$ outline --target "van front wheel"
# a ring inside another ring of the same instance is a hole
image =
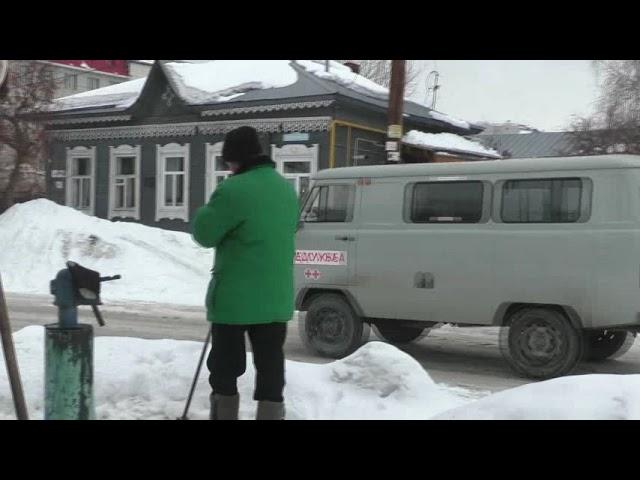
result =
[[[524,376],[540,379],[554,378],[570,373],[581,359],[583,354],[584,339],[581,331],[573,327],[566,317],[558,311],[550,309],[533,307],[520,310],[511,317],[507,327],[501,333],[500,344],[503,355],[513,369]]]
[[[341,295],[335,294],[322,294],[313,298],[308,306],[306,315],[301,317],[299,323],[299,331],[302,342],[309,349],[323,356],[334,358],[342,358],[351,354],[367,341],[370,333],[369,325],[365,324],[355,313],[351,307]]]

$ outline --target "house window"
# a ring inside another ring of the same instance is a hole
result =
[[[109,218],[115,217],[140,219],[140,146],[134,146],[123,145],[116,148],[110,147],[110,187]]]
[[[364,165],[383,165],[386,161],[385,143],[363,138],[355,138],[354,147],[352,158],[347,159],[349,165],[353,166]]]
[[[95,167],[95,148],[76,147],[67,151],[66,205],[90,215],[94,214]]]
[[[410,218],[413,223],[477,223],[481,221],[483,210],[483,200],[484,186],[482,182],[474,181],[464,181],[462,182],[432,182],[418,183],[414,185],[411,206],[411,213]]]
[[[92,77],[88,77],[87,81],[87,85],[89,90],[98,89],[100,86],[100,79],[98,78]]]
[[[511,180],[505,182],[502,191],[502,198],[501,217],[503,222],[508,223],[571,223],[579,221],[581,214],[581,202],[583,187],[583,181],[578,178],[558,178],[553,179]]]
[[[78,87],[78,81],[77,83],[78,78],[77,74],[65,74],[64,79],[64,85],[65,89],[76,91]]]
[[[279,148],[272,144],[272,155],[273,159],[276,163],[278,171],[287,179],[294,188],[302,200],[309,189],[312,175],[317,171],[318,153],[318,145],[309,146],[298,144],[289,144]]]
[[[172,219],[181,219],[188,222],[189,188],[189,145],[180,145],[176,143],[157,147],[157,175],[156,222],[163,218]]]
[[[216,187],[232,173],[222,159],[222,150],[223,142],[219,142],[214,144],[207,144],[206,149],[206,167],[205,190],[205,202],[208,202],[209,199]]]

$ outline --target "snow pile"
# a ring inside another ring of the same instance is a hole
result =
[[[165,63],[166,70],[175,81],[180,97],[192,104],[203,104],[223,101],[227,101],[251,90],[265,89],[286,87],[297,82],[298,78],[296,71],[290,66],[290,61],[286,60],[216,60],[200,63]]]
[[[409,355],[386,343],[370,342],[347,358],[322,365],[287,361],[286,409],[288,419],[478,419],[491,420],[602,419],[640,419],[640,375],[589,375],[566,377],[521,386],[475,400],[468,390],[436,384],[420,365]],[[200,342],[172,340],[151,340],[123,337],[96,337],[94,358],[96,415],[98,419],[173,419],[181,415],[202,347]],[[43,418],[44,330],[43,326],[30,326],[15,333],[14,338],[21,376],[30,416],[33,420]],[[238,380],[241,398],[240,419],[253,419],[255,414],[255,403],[252,399],[255,377],[251,354],[247,354],[247,372]],[[208,419],[210,389],[205,367],[201,374],[189,415],[193,419]],[[15,418],[12,400],[3,357],[0,356],[0,420]],[[203,334],[207,327],[203,321]]]
[[[292,362],[287,365],[288,379],[287,395],[290,403],[292,416],[307,419],[427,419],[456,405],[462,405],[469,400],[450,392],[446,387],[435,384],[429,375],[415,359],[391,345],[380,342],[369,342],[347,358],[324,365],[314,365]]]
[[[213,251],[198,247],[188,233],[173,232],[129,222],[113,222],[86,215],[71,208],[61,206],[44,198],[15,205],[0,216],[0,270],[4,287],[7,291],[21,293],[49,294],[49,282],[69,259],[105,275],[121,274],[123,279],[103,284],[102,293],[103,300],[136,300],[195,305],[202,305],[213,262]]]
[[[437,416],[436,419],[491,420],[586,420],[592,419],[603,420],[640,420],[640,375],[615,375],[593,374],[588,375],[564,377],[525,385],[494,394]]]
[[[287,419],[427,419],[450,408],[463,405],[468,399],[450,392],[445,387],[436,385],[416,361],[393,346],[373,341],[345,359],[324,365],[319,365],[288,361],[286,395]],[[202,347],[200,342],[169,340],[149,340],[121,337],[96,337],[94,362],[96,415],[98,419],[174,419],[181,415]],[[44,327],[32,325],[13,334],[30,418],[43,419]],[[246,374],[238,381],[241,398],[240,419],[252,419],[255,415],[255,403],[252,399],[255,375],[251,357],[248,353]],[[210,388],[204,366],[188,417],[194,419],[208,419]],[[0,419],[15,419],[5,366],[0,359]]]
[[[486,147],[476,142],[467,139],[461,136],[449,133],[426,133],[415,130],[407,132],[403,139],[403,143],[421,147],[425,147],[432,150],[442,150],[452,152],[461,152],[468,153],[496,158],[502,158],[495,150]]]
[[[135,103],[146,82],[146,77],[130,81],[120,83],[106,87],[92,90],[56,99],[49,110],[63,110],[88,107],[93,107],[112,106],[116,108],[127,108]]]

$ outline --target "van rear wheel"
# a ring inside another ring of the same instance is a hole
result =
[[[585,332],[587,344],[586,360],[591,361],[602,361],[608,358],[621,356],[629,350],[635,341],[635,334],[622,330],[608,330],[603,330],[589,331]]]
[[[507,326],[501,333],[500,343],[502,352],[509,365],[517,372],[527,377],[539,379],[553,378],[570,373],[581,359],[583,354],[584,340],[581,331],[575,328],[564,315],[557,311],[550,309],[534,307],[521,309],[511,317]]]
[[[392,344],[402,344],[409,343],[420,338],[424,335],[425,327],[420,327],[399,325],[395,325],[391,322],[387,323],[378,323],[373,326],[374,331],[377,336]]]
[[[340,294],[320,294],[312,299],[308,306],[306,315],[301,317],[299,323],[299,334],[304,345],[309,349],[323,356],[337,359],[350,355],[368,340],[370,332],[369,325],[365,324],[355,313],[349,304]]]

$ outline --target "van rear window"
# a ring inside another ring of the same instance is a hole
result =
[[[411,213],[410,218],[413,223],[478,223],[482,219],[484,186],[482,182],[474,181],[464,181],[460,182],[427,182],[414,184],[413,191]]]
[[[577,222],[581,217],[582,180],[578,178],[561,178],[554,179],[509,180],[505,182],[502,191],[501,217],[503,222],[508,223],[570,223]]]
[[[302,211],[301,220],[308,223],[342,223],[351,221],[351,214],[353,210],[354,196],[354,187],[349,185],[326,185],[314,187],[307,199],[306,203]]]

